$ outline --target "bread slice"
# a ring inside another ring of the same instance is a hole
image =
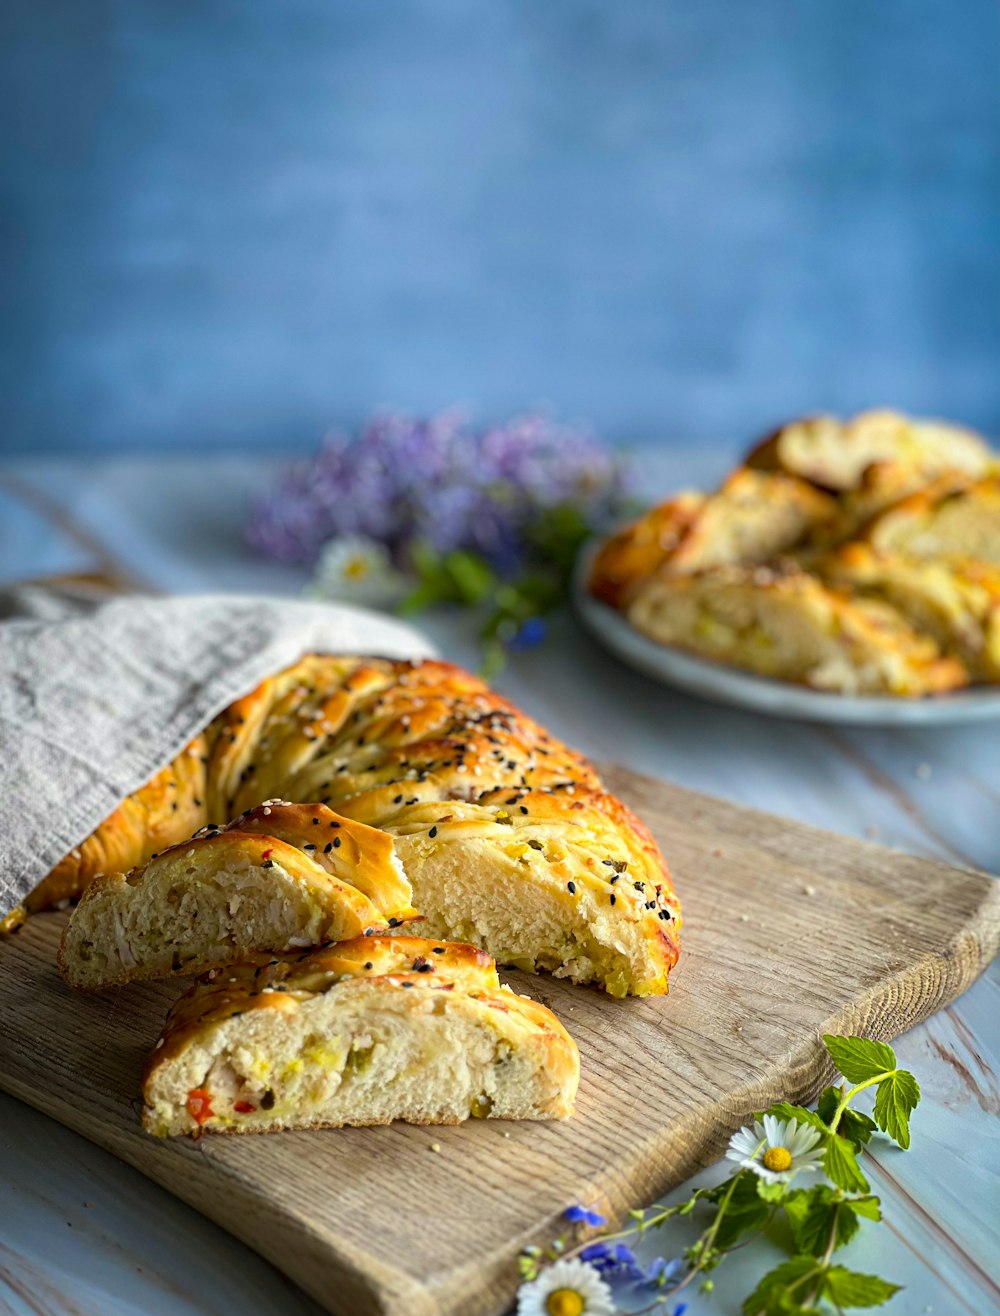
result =
[[[248,812],[223,829],[210,827],[126,874],[105,874],[88,888],[65,928],[58,958],[63,976],[71,986],[92,990],[133,980],[195,973],[262,953],[273,953],[352,938],[412,918],[411,891],[387,834],[335,814],[324,805],[292,805],[275,801]]]
[[[933,639],[916,633],[897,611],[878,600],[856,600],[822,583],[817,577],[790,564],[777,568],[721,568],[687,577],[666,577],[651,581],[637,597],[627,615],[634,626],[661,644],[680,647],[701,656],[768,676],[846,694],[889,694],[915,697],[960,687],[969,681],[963,665],[954,658],[942,657]]]
[[[951,480],[938,482],[888,508],[870,522],[861,537],[880,552],[923,559],[975,559],[1000,566],[1000,476],[994,476],[957,488]]]
[[[964,663],[975,681],[1000,682],[1000,567],[975,560],[929,560],[882,554],[866,543],[849,543],[819,563],[817,568],[829,583],[852,594],[884,600],[901,612],[916,629],[932,635],[943,652],[953,654]]]
[[[685,494],[660,506],[607,542],[598,554],[591,573],[590,592],[619,608],[626,608],[644,582],[653,575],[696,572],[712,566],[762,563],[817,535],[838,516],[837,502],[807,483],[780,473],[768,473],[740,468],[732,473],[715,494],[706,497]]]
[[[408,937],[370,937],[296,957],[219,971],[195,985],[173,1008],[144,1075],[144,1127],[155,1136],[385,1124],[398,1119],[420,1124],[457,1123],[467,1118],[558,1119],[571,1115],[579,1077],[579,1055],[574,1042],[550,1010],[499,985],[493,960],[472,947]]]
[[[619,802],[601,792],[567,783],[565,790],[496,792],[479,802],[417,803],[403,806],[382,824],[395,839],[397,852],[413,885],[414,902],[422,915],[421,931],[482,946],[501,963],[530,971],[544,970],[577,983],[597,983],[614,997],[662,995],[679,950],[680,912],[662,856],[646,828]]]
[[[589,584],[590,592],[615,608],[625,609],[637,585],[657,571],[677,548],[683,535],[690,527],[699,509],[706,500],[706,494],[684,491],[655,507],[637,520],[621,529],[602,544],[593,562]]]
[[[986,474],[997,459],[982,437],[962,427],[936,420],[917,420],[886,409],[862,413],[845,422],[831,415],[819,415],[795,421],[768,436],[751,452],[746,464],[756,469],[786,472],[827,490],[842,491],[856,488],[872,463],[888,462],[915,473],[926,482],[950,470],[974,479]]]

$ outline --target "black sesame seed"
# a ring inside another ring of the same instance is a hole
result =
[[[315,844],[309,843],[304,843],[301,848],[304,850],[314,850],[317,848]]]
[[[446,949],[446,948],[441,946],[437,946],[432,948],[432,953],[439,954],[444,954]]]
[[[389,918],[388,923],[389,927],[397,927],[401,925],[403,921],[401,918]]]
[[[520,812],[524,815],[528,815],[528,808],[522,804],[520,807]]]
[[[364,968],[367,970],[371,970],[373,967],[373,962],[369,961],[364,963]]]
[[[438,832],[437,826],[435,825],[430,828],[428,835],[432,838],[436,837]]]
[[[333,847],[332,842],[328,842],[324,847],[323,853],[329,853]]]
[[[341,844],[341,838],[338,836],[334,838],[333,843],[334,848],[339,848]]]
[[[394,797],[393,802],[397,804],[401,803],[403,799],[403,794],[399,794]]]
[[[567,883],[567,889],[571,894],[575,894],[576,890],[576,887],[574,882],[571,881]]]
[[[613,891],[610,896],[610,904],[613,905],[616,903],[616,895]]]

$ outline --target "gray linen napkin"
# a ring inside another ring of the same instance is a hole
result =
[[[346,606],[224,595],[159,599],[133,596],[108,600],[85,590],[29,586],[0,593],[0,692],[0,917],[10,911],[64,855],[82,841],[127,795],[142,785],[232,700],[308,652],[351,653],[399,658],[434,657],[434,647],[416,630],[389,617]]]

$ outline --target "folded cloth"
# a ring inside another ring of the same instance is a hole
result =
[[[410,659],[436,656],[432,645],[416,630],[392,618],[352,607],[247,596],[107,597],[83,588],[50,589],[35,585],[0,594],[0,709],[0,918],[17,905],[39,881],[129,795],[169,762],[185,744],[234,699],[309,652],[357,654]]]

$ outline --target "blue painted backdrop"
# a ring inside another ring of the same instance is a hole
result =
[[[671,441],[747,436],[799,410],[890,402],[1000,430],[1000,5],[990,0],[186,0],[5,0],[0,92],[4,98],[2,440],[5,447],[93,449],[129,445],[309,445],[330,422],[353,422],[380,403],[425,410],[463,399],[491,419],[539,398],[618,437]]]

